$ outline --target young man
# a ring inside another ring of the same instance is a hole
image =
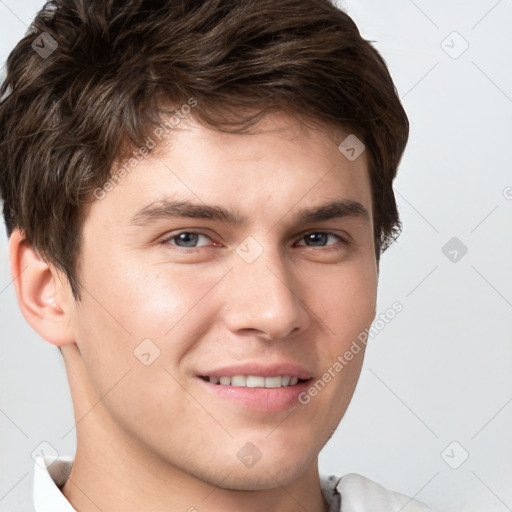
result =
[[[53,0],[37,16],[30,31],[9,56],[0,109],[0,187],[10,242],[10,262],[20,310],[39,335],[62,351],[72,395],[78,445],[74,459],[45,456],[36,459],[34,489],[35,511],[268,511],[425,511],[425,506],[357,475],[319,477],[318,455],[344,415],[358,380],[364,353],[364,335],[375,317],[379,256],[400,231],[392,185],[408,137],[408,122],[382,57],[360,35],[352,20],[327,0],[170,0],[163,2],[144,0]]]

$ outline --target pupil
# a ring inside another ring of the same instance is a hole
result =
[[[183,233],[179,235],[179,239],[182,243],[183,242],[189,246],[193,246],[195,242],[197,242],[196,238],[198,235],[194,233]]]
[[[323,240],[327,235],[324,233],[313,233],[309,235],[308,236],[309,240],[313,242],[318,242]]]

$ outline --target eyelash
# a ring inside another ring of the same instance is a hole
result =
[[[169,243],[183,234],[192,234],[201,235],[211,240],[211,237],[204,233],[199,231],[189,230],[185,230],[176,233],[171,236],[168,236],[160,242],[163,245],[171,245],[176,247],[181,250],[195,250],[199,249],[205,246],[193,247],[182,247],[175,244]],[[329,231],[310,231],[301,236],[300,240],[302,240],[308,236],[314,234],[324,234],[333,236],[339,240],[344,247],[349,243],[342,237],[336,233]],[[328,248],[332,248],[335,250],[340,250],[334,247],[338,244],[333,244],[329,246],[310,246],[304,245],[300,247],[313,248],[317,247],[325,250]]]

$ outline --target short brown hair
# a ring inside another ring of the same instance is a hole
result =
[[[131,148],[143,145],[150,128],[161,121],[163,100],[180,105],[194,98],[196,103],[192,116],[203,124],[222,131],[243,132],[272,110],[285,110],[303,117],[348,128],[366,144],[371,181],[376,259],[398,235],[401,229],[392,184],[408,138],[409,124],[384,60],[370,43],[362,38],[352,19],[328,0],[67,0],[51,0],[40,10],[27,33],[7,58],[7,76],[0,90],[0,189],[8,237],[16,227],[22,230],[27,241],[47,260],[65,272],[76,300],[81,300],[78,263],[84,203],[91,200],[91,192],[109,179],[113,164]],[[36,45],[52,50],[46,55],[36,51]]]

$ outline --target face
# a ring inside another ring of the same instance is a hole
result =
[[[221,134],[192,122],[172,135],[171,143],[140,162],[120,183],[89,207],[84,225],[80,270],[83,300],[72,313],[71,321],[87,376],[113,423],[137,447],[180,470],[223,488],[258,489],[275,486],[274,474],[284,486],[317,462],[317,455],[346,411],[358,378],[364,349],[339,368],[335,364],[375,317],[377,274],[373,236],[371,192],[365,153],[351,162],[336,147],[346,136],[304,126],[283,114],[266,117],[251,134]]]

